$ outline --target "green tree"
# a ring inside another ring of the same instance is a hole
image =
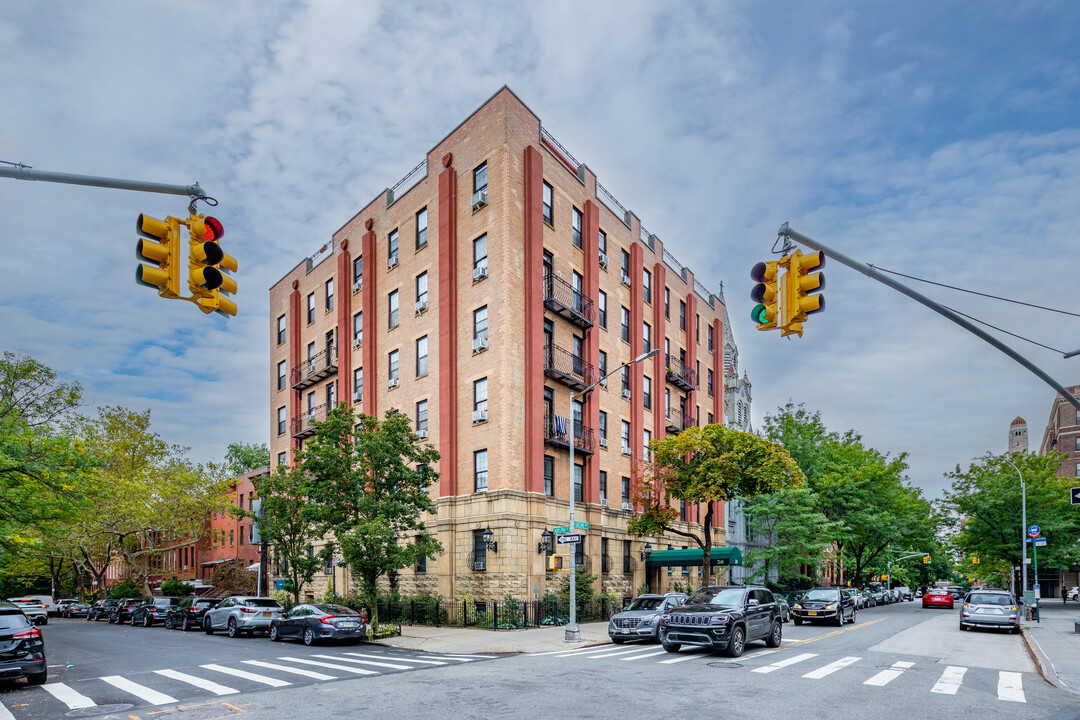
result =
[[[310,484],[302,468],[279,466],[274,473],[254,478],[252,482],[258,496],[262,502],[262,513],[258,520],[260,535],[273,549],[280,567],[287,580],[288,590],[293,595],[293,604],[298,604],[302,586],[311,581],[322,566],[321,560],[309,554],[310,548],[323,537],[316,526],[317,508],[309,499]]]
[[[801,485],[802,473],[785,449],[778,444],[752,434],[713,424],[702,427],[691,427],[680,433],[649,443],[655,460],[638,481],[635,501],[644,505],[644,511],[631,519],[627,530],[636,535],[653,535],[669,532],[692,540],[703,550],[703,584],[711,584],[713,573],[711,558],[714,502],[749,498]],[[675,527],[680,512],[665,502],[668,498],[706,506],[700,533]]]
[[[426,528],[421,519],[421,513],[434,511],[428,490],[438,476],[433,467],[440,455],[432,445],[421,442],[412,429],[410,419],[396,410],[389,410],[381,421],[377,417],[354,413],[350,407],[343,404],[330,411],[325,421],[316,423],[316,434],[297,455],[298,462],[311,482],[310,493],[319,510],[320,528],[333,535],[323,552],[331,558],[339,546],[345,563],[361,579],[361,589],[373,609],[372,621],[377,627],[376,596],[378,579],[390,571],[413,565],[422,557],[430,557],[442,551],[441,544]]]
[[[225,465],[233,475],[238,476],[261,468],[268,467],[270,463],[269,450],[266,444],[257,444],[233,443],[228,445],[225,461]]]
[[[753,536],[763,536],[769,540],[764,547],[749,550],[743,560],[747,567],[756,568],[751,577],[760,582],[767,581],[775,569],[779,585],[790,587],[804,585],[815,580],[801,570],[803,566],[815,566],[840,531],[840,522],[830,520],[817,508],[817,496],[808,488],[798,487],[745,500],[743,505],[747,523],[747,534]]]
[[[169,596],[184,596],[194,594],[195,587],[193,584],[180,581],[174,576],[162,582],[160,586],[161,594]]]

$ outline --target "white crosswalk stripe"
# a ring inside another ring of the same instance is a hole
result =
[[[997,689],[998,699],[1005,701],[1026,703],[1026,700],[1022,685],[1022,674],[1017,672],[1012,672],[1000,671]]]
[[[668,654],[666,651],[661,649],[661,650],[656,651],[644,654],[645,655],[637,655],[630,657],[620,658],[620,661],[632,661],[655,656]]]
[[[590,655],[586,659],[592,660],[597,659],[610,658],[619,656],[643,653],[648,651],[650,648],[636,648],[627,650],[625,649],[599,654]]]
[[[344,652],[345,655],[362,658],[376,659],[377,660],[392,659],[396,662],[415,663],[440,666],[447,665],[449,661],[442,661],[413,658],[407,658],[391,657],[384,655],[378,655],[350,652]]]
[[[153,705],[159,705],[178,702],[177,699],[165,694],[129,680],[121,676],[107,676],[100,679],[105,682],[123,691],[133,695]]]
[[[279,660],[339,670],[362,675],[374,675],[381,674],[375,671],[333,663],[309,660],[301,658],[287,657],[280,657]]]
[[[602,653],[610,651],[612,647],[608,645],[599,647],[580,649],[569,651],[559,651],[554,657],[575,657],[597,653]]]
[[[704,653],[692,651],[691,652],[683,653],[678,657],[666,660],[660,661],[660,664],[674,664],[702,657]]]
[[[237,694],[239,690],[185,673],[169,669],[163,670],[153,670],[154,673],[206,690],[217,695]]]
[[[862,684],[868,685],[884,687],[890,682],[900,676],[904,670],[913,666],[914,662],[900,661],[896,661],[890,669],[883,670]]]
[[[282,687],[290,685],[291,683],[281,680],[235,668],[214,664],[206,664],[199,667],[218,672],[245,679],[274,687]]]
[[[786,658],[766,666],[753,669],[752,672],[766,674],[812,658],[817,657],[817,653],[804,653],[802,654]]]
[[[0,703],[0,720],[15,720],[15,717],[11,713],[6,706]]]
[[[931,692],[936,693],[953,695],[957,693],[962,683],[967,668],[955,666],[947,666],[939,679],[932,688]]]
[[[316,654],[312,656],[327,659],[358,664],[377,666],[391,669],[406,670],[413,669],[409,666],[377,661],[349,658],[325,654]]]
[[[287,673],[319,680],[331,680],[338,679],[337,676],[329,675],[309,670],[296,668],[268,662],[255,660],[246,660],[242,663],[275,670]]]
[[[41,686],[44,690],[68,706],[70,710],[96,707],[96,702],[76,691],[64,683],[49,683]]]
[[[851,657],[849,656],[833,662],[818,669],[805,674],[802,677],[810,679],[821,679],[860,660],[860,657]]]

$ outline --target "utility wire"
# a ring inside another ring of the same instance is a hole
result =
[[[1052,351],[1064,355],[1065,352],[1003,329],[947,306],[942,306],[954,313],[998,331],[1024,341]]]
[[[1059,313],[1076,317],[1080,317],[1080,313],[1071,312],[1002,297],[971,290],[929,280],[886,269],[872,264],[867,264],[871,267],[879,271],[895,275],[909,279],[945,288],[989,298],[1049,311]]]

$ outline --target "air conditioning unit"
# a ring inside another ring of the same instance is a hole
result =
[[[390,255],[388,259],[388,269],[392,269],[398,265],[398,253],[393,253],[395,254]]]
[[[625,510],[632,511],[633,508],[632,503],[628,502],[623,502],[622,505],[622,509]]]
[[[604,507],[608,506],[608,502],[607,498],[601,498],[600,501],[600,505]]]
[[[599,386],[602,388],[606,389],[607,387],[607,378],[606,376],[602,378],[601,378],[599,382]]]
[[[606,438],[600,438],[599,443],[600,447],[605,448],[609,447],[608,446],[608,442]]]
[[[399,385],[399,378],[390,378],[388,382],[389,389],[397,388]]]
[[[487,196],[487,189],[486,187],[472,194],[471,202],[473,211],[478,210],[486,205],[488,201]]]
[[[362,393],[360,392],[354,392],[352,398],[353,402],[355,403],[362,402],[363,398],[362,397]]]
[[[421,439],[428,439],[428,433],[427,429],[421,429],[416,432],[417,437]]]
[[[479,336],[474,338],[473,345],[473,354],[479,353],[485,351],[488,347],[488,339],[486,335]]]
[[[427,310],[428,305],[426,297],[425,299],[418,300],[415,304],[415,309],[417,316]]]
[[[622,391],[622,395],[624,399],[629,400],[631,397],[631,391],[628,389],[623,389]]]
[[[474,410],[472,416],[472,420],[475,425],[475,423],[486,422],[488,419],[488,411],[485,409],[481,410]]]
[[[601,268],[607,269],[609,264],[609,258],[605,253],[601,252],[599,254],[599,264]]]
[[[627,445],[623,445],[621,449],[622,454],[627,455],[631,455],[632,453],[631,448]]]
[[[629,275],[624,272],[621,276],[621,283],[629,287],[631,285],[631,281]]]
[[[353,292],[355,293],[361,290],[363,286],[362,279],[361,278],[354,281],[352,287]]]
[[[362,346],[362,335],[358,334],[354,335],[354,339],[353,344],[354,348],[358,348]]]
[[[486,560],[480,561],[482,560],[474,561],[474,571],[486,571]]]
[[[473,273],[473,278],[475,282],[479,280],[487,277],[488,273],[488,269],[486,264],[475,267]]]

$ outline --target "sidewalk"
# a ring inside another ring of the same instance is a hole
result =
[[[564,640],[565,629],[564,625],[516,630],[493,630],[471,628],[417,626],[401,625],[401,636],[380,641],[390,646],[439,653],[466,654],[517,653],[569,650],[610,642],[606,622],[579,623],[582,642],[570,643]]]
[[[1027,621],[1022,622],[1023,632],[1028,648],[1045,679],[1055,686],[1080,696],[1080,633],[1075,632],[1074,621],[1080,619],[1080,604],[1073,602],[1065,604],[1059,599],[1040,599],[1041,622]]]

